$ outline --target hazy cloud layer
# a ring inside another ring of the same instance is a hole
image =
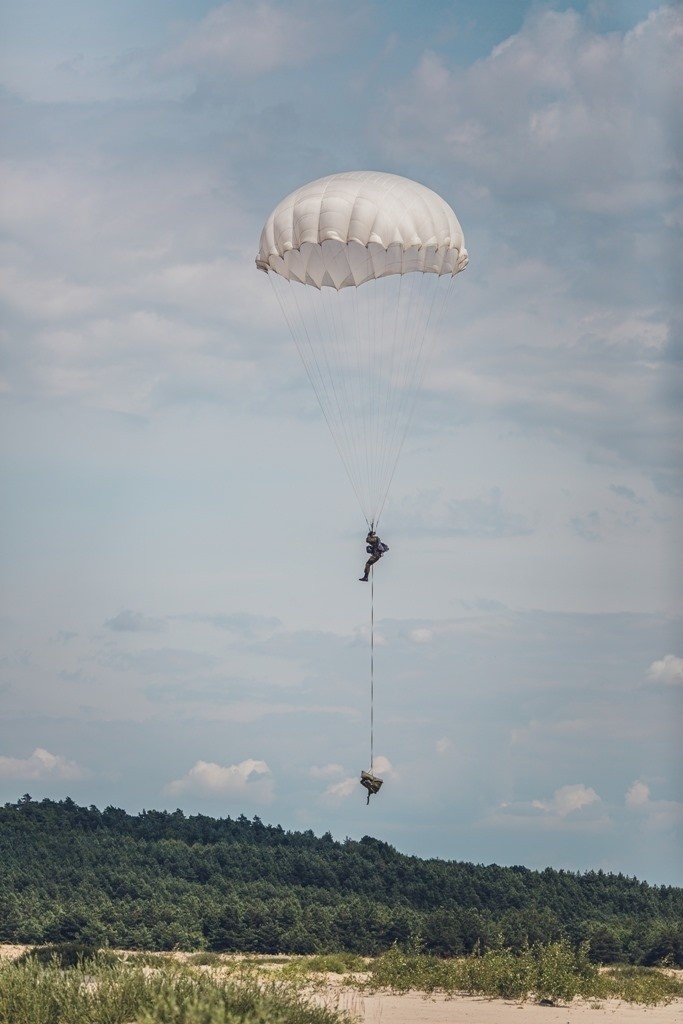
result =
[[[162,620],[131,610],[124,610],[112,618],[106,621],[105,625],[109,628],[115,631],[128,632],[161,632],[166,627]]]
[[[180,71],[190,69],[202,77],[209,75],[248,79],[281,70],[299,68],[337,51],[352,38],[355,4],[346,7],[343,15],[331,5],[299,0],[286,4],[261,0],[255,4],[235,0],[212,8],[172,49],[158,58],[157,67],[160,72]]]

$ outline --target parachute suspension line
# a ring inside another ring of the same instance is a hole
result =
[[[378,513],[383,506],[394,466],[399,454],[396,448],[397,430],[404,412],[403,408],[406,391],[410,392],[414,384],[412,379],[414,374],[414,328],[413,324],[420,315],[420,299],[422,295],[422,288],[417,288],[418,280],[422,275],[414,274],[405,275],[407,279],[404,284],[403,276],[399,277],[398,287],[397,318],[391,348],[393,357],[391,367],[391,374],[387,389],[387,402],[385,416],[387,427],[387,434],[382,455],[381,470],[382,488],[378,498],[380,505]],[[400,327],[398,320],[399,315],[401,319]]]
[[[414,324],[411,324],[408,337],[416,343],[414,354],[411,358],[411,365],[406,373],[405,380],[398,393],[399,410],[393,417],[393,433],[391,445],[391,462],[388,467],[388,474],[380,508],[380,514],[384,507],[398,464],[401,453],[404,447],[417,402],[420,386],[424,377],[428,361],[428,348],[425,344],[426,339],[432,340],[427,329],[435,304],[438,279],[431,282],[433,290],[430,303],[425,293],[420,309],[415,311]],[[415,325],[421,325],[422,329],[416,330]]]
[[[374,770],[374,566],[372,566],[370,571],[371,585],[371,618],[370,641],[370,773],[373,774]]]
[[[372,466],[367,425],[367,382],[364,378],[364,365],[367,361],[363,345],[364,337],[361,328],[356,286],[343,289],[339,294],[327,288],[326,302],[331,316],[335,321],[335,338],[338,344],[333,369],[339,375],[343,390],[346,435],[349,440],[349,455],[360,496],[359,501],[366,523],[370,528],[372,516]]]
[[[268,275],[319,405],[368,527],[379,523],[413,417],[419,386],[425,374],[439,308],[445,305],[449,290],[436,274],[411,272],[390,274],[370,284],[344,287],[339,291],[329,286],[317,288],[284,279],[275,281],[275,272]]]
[[[383,492],[375,521],[377,522],[383,510],[414,413],[420,388],[423,382],[428,362],[428,350],[436,334],[436,328],[441,323],[454,280],[450,275],[446,287],[441,287],[441,300],[435,317],[434,312],[439,294],[440,278],[436,276],[432,288],[431,302],[424,296],[423,308],[416,312],[416,324],[423,324],[419,334],[419,344],[413,363],[413,370],[406,374],[405,386],[400,391],[401,413],[393,417],[394,427],[399,434],[394,453],[392,444],[390,472]],[[412,330],[405,333],[406,338],[412,338]],[[429,330],[433,320],[436,324],[435,329]]]
[[[357,495],[366,523],[370,527],[372,516],[373,469],[370,442],[367,426],[367,398],[368,384],[363,373],[364,367],[367,363],[367,334],[363,334],[360,321],[357,286],[345,288],[338,292],[329,287],[321,289],[320,299],[328,314],[331,330],[330,335],[334,340],[334,355],[327,367],[331,377],[337,376],[341,398],[340,418],[346,445],[347,459],[357,487]],[[371,257],[366,256],[364,274]]]
[[[423,326],[418,355],[416,362],[417,372],[414,391],[410,397],[409,407],[405,416],[403,432],[399,445],[399,454],[403,447],[414,412],[419,392],[422,386],[429,359],[429,348],[433,344],[436,333],[436,328],[442,323],[454,277],[450,277],[445,287],[441,287],[441,300],[435,317],[434,312],[438,295],[439,281],[438,277],[434,283],[434,290],[427,314],[422,320]],[[390,486],[396,467],[395,463],[389,484]],[[433,319],[436,323],[435,328],[430,330]],[[424,358],[421,353],[426,349]]]
[[[358,305],[358,291],[356,286],[346,289],[346,295],[331,297],[331,304],[340,318],[340,355],[343,374],[351,393],[347,393],[346,408],[354,438],[353,446],[354,464],[358,485],[365,499],[359,504],[369,528],[372,520],[372,514],[369,497],[371,493],[372,477],[368,432],[365,428],[365,421],[361,408],[358,414],[353,415],[353,411],[365,400],[367,385],[362,374],[364,359],[362,352],[362,335]],[[344,360],[348,360],[350,351],[353,352],[352,366],[344,369]],[[346,323],[341,317],[344,304],[348,305]]]
[[[419,325],[424,323],[424,309],[433,281],[417,274],[410,274],[406,285],[407,293],[403,317],[403,327],[398,336],[396,345],[398,373],[392,379],[390,408],[387,414],[388,433],[382,466],[382,479],[383,483],[378,514],[383,509],[407,433],[407,413],[415,395],[416,383],[419,374],[422,351]]]
[[[302,314],[294,290],[294,283],[282,281],[277,287],[274,281],[275,274],[268,272],[268,277],[283,315],[295,344],[306,373],[347,475],[360,506],[363,510],[363,502],[343,449],[331,420],[332,409],[328,410],[322,396],[328,397],[328,392],[306,325],[306,319]],[[291,314],[282,298],[286,294],[293,297],[292,301],[298,315],[298,330],[295,324],[296,317]],[[317,373],[317,380],[304,354],[304,338],[306,338],[312,363]],[[291,289],[287,292],[281,291],[283,287]],[[369,527],[369,522],[364,514]]]
[[[349,460],[353,457],[354,448],[353,439],[349,432],[350,426],[344,413],[347,406],[345,398],[345,387],[346,379],[343,373],[337,375],[334,371],[338,363],[341,350],[340,337],[343,333],[339,322],[328,302],[327,290],[321,288],[318,295],[313,297],[321,300],[309,303],[315,322],[314,335],[321,343],[318,347],[324,358],[324,367],[318,370],[321,379],[329,381],[331,394],[334,401],[331,410],[336,416],[340,441],[348,455]],[[314,346],[311,344],[311,353],[316,366],[320,366]],[[326,314],[327,324],[321,324],[319,313]],[[352,461],[347,471],[356,478]],[[330,346],[334,349],[332,361],[329,354]],[[312,298],[309,291],[307,297]],[[303,323],[304,318],[299,311]]]
[[[386,475],[386,464],[391,462],[392,423],[396,407],[396,389],[405,361],[406,332],[405,323],[401,324],[401,319],[405,320],[404,292],[408,290],[407,308],[410,309],[410,281],[404,283],[404,274],[398,274],[384,282],[384,304],[382,314],[382,334],[381,343],[382,353],[388,356],[387,365],[384,370],[380,364],[380,378],[383,382],[384,393],[381,397],[381,409],[378,401],[377,418],[376,420],[378,432],[377,445],[378,458],[377,463],[377,489],[373,514],[376,523],[378,522],[385,491]],[[394,314],[392,323],[386,313],[386,303],[392,289],[397,289],[394,302]],[[385,331],[391,333],[385,338]]]

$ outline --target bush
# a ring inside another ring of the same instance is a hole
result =
[[[608,996],[616,997],[626,1001],[646,1005],[654,1005],[670,1003],[674,999],[683,997],[683,980],[654,968],[623,966],[607,970],[601,978],[604,993]]]
[[[586,946],[575,950],[564,941],[543,946],[539,945],[516,954],[508,949],[489,950],[482,956],[473,956],[451,960],[441,960],[431,955],[407,953],[395,948],[380,956],[372,965],[371,987],[389,989],[399,992],[414,990],[426,992],[462,992],[523,1001],[533,995],[538,999],[552,1003],[569,1002],[579,993],[586,995],[593,993],[599,976],[598,968],[588,960]]]
[[[207,966],[216,967],[225,964],[225,960],[219,953],[207,951],[201,951],[191,955],[189,959],[190,963],[197,966]]]
[[[183,965],[166,963],[153,972],[123,961],[111,967],[93,960],[84,971],[82,959],[74,970],[65,971],[52,960],[47,967],[30,958],[22,964],[12,963],[0,965],[0,1024],[130,1024],[135,1021],[139,1024],[342,1024],[345,1016],[330,1009],[313,1005],[291,987],[253,978],[233,984]]]
[[[366,962],[357,954],[346,952],[322,954],[309,957],[302,961],[304,967],[312,972],[343,974],[351,972],[360,972],[366,970]]]
[[[96,960],[102,964],[107,963],[112,964],[118,962],[117,956],[109,951],[103,951],[92,945],[76,942],[68,942],[36,947],[21,954],[15,962],[19,964],[31,961],[44,966],[53,965],[62,969],[74,968],[83,963]]]

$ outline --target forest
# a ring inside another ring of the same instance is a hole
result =
[[[504,867],[408,856],[369,835],[357,841],[285,830],[242,815],[233,819],[154,810],[132,815],[117,807],[81,807],[71,799],[34,801],[28,794],[0,809],[0,942],[35,944],[74,942],[125,949],[164,950],[172,949],[293,954],[340,952],[374,955],[394,947],[416,949],[446,957],[505,949],[520,952],[534,945],[565,940],[577,948],[584,943],[593,962],[683,966],[683,888],[653,885],[622,874]]]

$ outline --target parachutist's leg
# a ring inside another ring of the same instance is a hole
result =
[[[362,581],[368,581],[370,569],[379,559],[382,556],[378,554],[370,557],[367,561],[365,565],[364,572],[364,576],[359,579]]]

